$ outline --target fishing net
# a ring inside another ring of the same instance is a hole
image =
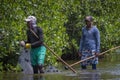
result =
[[[30,60],[30,50],[28,49],[26,49],[22,47],[20,50],[20,57],[19,55],[18,64],[19,62],[21,69],[22,67],[23,73],[28,74],[33,74],[33,71]]]

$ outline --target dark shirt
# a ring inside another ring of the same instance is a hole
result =
[[[31,43],[31,48],[36,48],[43,45],[43,33],[42,29],[38,27],[35,27],[31,30],[34,31],[39,38],[38,38],[33,34],[35,33],[33,33],[29,30],[27,30],[27,43]]]

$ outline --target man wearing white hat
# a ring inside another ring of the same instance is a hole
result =
[[[35,74],[39,72],[38,71],[41,73],[44,73],[43,68],[44,62],[46,51],[46,49],[44,45],[43,44],[43,32],[41,28],[36,25],[37,20],[36,17],[32,16],[28,16],[28,18],[24,20],[27,22],[28,29],[27,32],[27,41],[25,42],[26,44],[26,48],[31,48],[30,56],[31,60],[31,65],[32,63],[33,70]],[[38,37],[36,37],[37,34]]]

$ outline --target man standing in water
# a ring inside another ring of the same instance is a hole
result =
[[[85,59],[91,56],[96,55],[96,57],[92,59],[85,61],[81,63],[81,68],[83,69],[87,69],[87,65],[90,65],[88,64],[92,65],[92,69],[95,70],[96,70],[96,65],[98,62],[98,57],[97,57],[100,52],[100,35],[99,31],[97,27],[93,25],[93,17],[91,16],[86,16],[85,19],[86,26],[82,28],[82,33],[80,43],[79,53],[78,54],[81,58],[81,60]]]
[[[27,32],[27,41],[25,42],[26,44],[26,48],[31,47],[30,58],[31,58],[31,62],[33,69],[34,74],[37,74],[39,70],[40,73],[44,73],[43,68],[45,55],[46,53],[46,49],[44,45],[43,44],[43,32],[41,28],[36,25],[36,21],[37,21],[36,17],[32,16],[28,16],[28,18],[24,20],[27,22],[28,29]]]

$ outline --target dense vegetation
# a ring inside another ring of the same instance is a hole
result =
[[[83,20],[86,15],[90,15],[94,16],[95,22],[95,23],[99,29],[101,34],[101,52],[106,50],[112,47],[118,46],[120,43],[120,31],[119,26],[120,28],[120,1],[118,0],[0,0],[0,35],[0,70],[8,70],[6,71],[12,70],[16,70],[18,66],[16,66],[19,54],[19,50],[20,46],[19,45],[19,41],[24,40],[26,40],[26,24],[24,21],[25,18],[30,15],[33,15],[37,17],[38,24],[42,29],[43,27],[44,33],[45,43],[52,49],[60,56],[63,54],[71,54],[72,56],[73,57],[69,56],[73,59],[76,59],[76,55],[77,51],[79,48],[79,42],[81,34],[81,29],[84,25],[84,20]],[[47,49],[46,62],[47,63],[55,63],[56,61],[55,57],[52,56],[55,56],[49,53],[52,53],[48,50]]]

